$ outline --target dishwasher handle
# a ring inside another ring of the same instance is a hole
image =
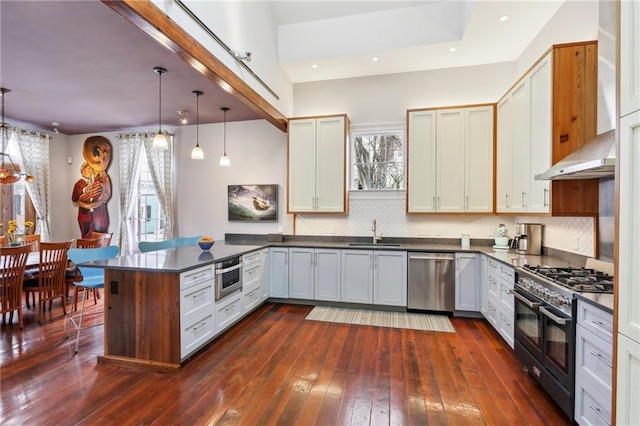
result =
[[[427,255],[409,255],[409,260],[437,260],[452,261],[456,258],[452,255],[439,256]]]

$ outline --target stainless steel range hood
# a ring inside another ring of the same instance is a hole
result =
[[[599,178],[613,176],[615,172],[616,153],[615,152],[615,130],[610,130],[598,136],[582,147],[567,156],[543,173],[535,175],[535,180],[562,180]]]

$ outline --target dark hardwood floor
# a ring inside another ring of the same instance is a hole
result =
[[[195,356],[176,374],[144,372],[97,364],[96,357],[103,352],[103,326],[82,331],[79,354],[73,354],[74,341],[64,339],[66,323],[59,304],[46,316],[43,325],[37,325],[35,310],[27,309],[25,313],[25,330],[21,333],[15,324],[1,326],[0,424],[21,425],[127,424],[186,425],[216,424],[233,425],[421,425],[425,424],[554,425],[570,424],[568,420],[538,385],[522,369],[512,351],[484,320],[452,318],[456,333],[442,333],[326,323],[303,320],[312,307],[267,303],[218,338]]]

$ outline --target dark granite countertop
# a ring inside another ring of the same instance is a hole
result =
[[[220,241],[216,241],[213,247],[208,251],[203,251],[197,246],[189,246],[143,253],[135,253],[111,259],[88,263],[86,266],[103,267],[114,270],[135,270],[152,272],[179,273],[224,260],[228,258],[254,251],[267,246],[237,244]]]
[[[594,305],[608,312],[609,313],[613,314],[614,304],[614,294],[588,293],[576,293],[576,298],[585,301]]]

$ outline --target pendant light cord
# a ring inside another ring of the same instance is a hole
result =
[[[196,111],[196,147],[199,147],[199,98],[201,94],[200,92],[194,92],[196,95],[197,104]]]
[[[224,148],[223,146],[224,156],[227,156],[226,149],[226,115],[228,108],[225,108],[223,109],[224,113],[224,123],[223,131],[224,133],[223,142]]]

